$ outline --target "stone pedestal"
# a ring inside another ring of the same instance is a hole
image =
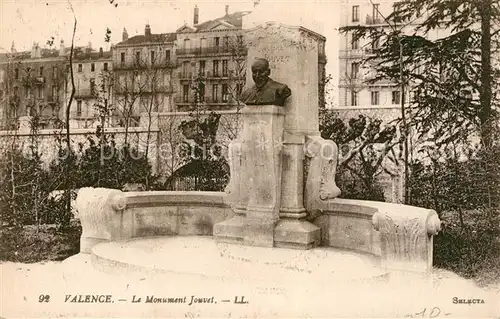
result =
[[[237,217],[215,226],[214,233],[218,239],[254,245],[288,247],[306,249],[319,245],[321,236],[320,229],[307,220],[308,212],[304,206],[304,193],[309,184],[305,185],[305,175],[310,180],[304,166],[309,160],[304,152],[306,140],[313,136],[319,137],[319,101],[318,97],[319,85],[318,65],[319,49],[326,39],[322,36],[302,27],[293,27],[278,23],[265,23],[246,31],[246,37],[248,50],[247,65],[251,66],[255,59],[262,58],[268,59],[271,72],[270,78],[287,85],[292,91],[291,96],[286,100],[283,108],[279,108],[279,114],[284,116],[281,131],[270,129],[264,120],[272,106],[250,106],[245,108],[243,112],[244,129],[240,137],[230,145],[231,182],[228,188],[228,198]],[[335,181],[330,178],[321,179],[326,167],[331,162],[331,158],[325,159],[320,158],[310,163],[316,166],[312,171],[312,177],[318,181],[313,188],[314,195],[319,196],[320,192],[326,192],[327,187],[320,186]],[[247,83],[253,83],[250,70],[247,74]],[[332,197],[325,196],[324,201]]]
[[[281,195],[281,182],[282,168],[281,164],[284,112],[282,107],[271,105],[264,105],[260,106],[246,106],[241,113],[243,121],[243,129],[238,139],[230,145],[230,154],[231,180],[227,190],[229,203],[237,215],[231,219],[214,225],[214,235],[217,240],[232,242],[241,242],[248,245],[273,247],[274,237],[274,227],[279,218],[279,214]]]

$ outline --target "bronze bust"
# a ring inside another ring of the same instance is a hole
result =
[[[247,105],[271,105],[284,106],[285,101],[291,94],[290,88],[286,85],[275,81],[269,78],[271,71],[269,67],[269,63],[266,59],[260,58],[253,63],[251,67],[254,84],[253,86],[244,90],[241,95],[240,100]]]

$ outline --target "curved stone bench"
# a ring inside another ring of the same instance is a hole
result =
[[[336,198],[323,203],[319,214],[312,219],[313,223],[321,228],[322,240],[322,245],[372,254],[380,257],[382,267],[386,269],[398,270],[429,271],[432,267],[433,245],[433,237],[441,230],[441,224],[437,214],[434,210],[399,204],[371,201],[353,200]]]
[[[90,253],[92,247],[98,243],[140,237],[176,235],[212,235],[214,223],[226,220],[234,214],[224,200],[225,194],[220,192],[192,192],[160,191],[122,192],[118,190],[99,188],[83,188],[79,190],[75,205],[83,228],[80,245],[80,251],[84,253]]]
[[[76,201],[76,205],[83,229],[81,240],[81,252],[90,253],[92,247],[99,243],[140,237],[161,236],[212,235],[214,224],[233,217],[233,212],[225,200],[225,192],[182,192],[170,191],[128,192],[99,188],[84,188],[79,191]],[[397,204],[367,201],[340,199],[333,199],[323,202],[314,216],[309,217],[310,221],[321,229],[321,245],[371,254],[380,258],[382,267],[386,269],[422,271],[429,271],[432,267],[432,237],[440,231],[440,222],[436,212],[432,210]]]

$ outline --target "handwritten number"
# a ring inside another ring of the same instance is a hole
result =
[[[415,316],[417,316],[421,315],[422,319],[425,315],[426,309],[425,307],[422,312],[416,313]]]
[[[50,300],[50,295],[46,295],[43,294],[39,295],[39,303],[46,302],[47,304]]]
[[[431,312],[429,316],[430,318],[434,318],[438,316],[439,316],[440,312],[441,312],[440,309],[441,308],[435,307],[434,307]]]

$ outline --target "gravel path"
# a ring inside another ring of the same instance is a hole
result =
[[[226,318],[262,318],[267,317],[282,318],[383,317],[415,317],[424,318],[443,317],[480,318],[500,316],[500,287],[496,286],[486,290],[447,271],[436,271],[428,280],[406,275],[396,275],[383,279],[337,284],[325,281],[324,285],[305,285],[282,288],[273,283],[244,284],[221,280],[216,281],[180,275],[154,275],[142,276],[138,274],[128,276],[112,275],[99,272],[92,267],[89,255],[77,255],[63,262],[50,262],[33,264],[5,263],[0,264],[1,283],[0,312],[4,318],[92,317],[119,317]],[[86,295],[111,295],[109,303],[87,303],[70,301],[85,301]],[[477,299],[479,303],[456,303],[461,299]],[[237,304],[242,298],[245,303]],[[149,300],[166,302],[145,302]]]

